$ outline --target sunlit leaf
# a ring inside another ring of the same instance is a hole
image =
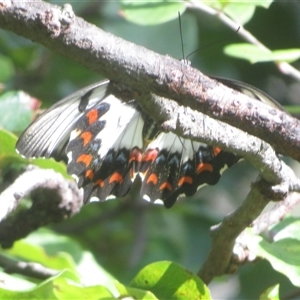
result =
[[[208,288],[200,279],[197,275],[187,270],[175,263],[167,261],[162,261],[160,262],[152,263],[141,270],[133,280],[129,286],[150,291],[158,298],[163,299],[211,299],[210,293]]]
[[[171,0],[161,1],[152,0],[144,1],[133,1],[123,0],[121,2],[122,16],[127,20],[134,23],[141,25],[155,25],[167,22],[174,19],[178,18],[178,12],[183,13],[186,8],[184,1],[169,1]]]
[[[156,300],[157,298],[151,292],[140,289],[135,288],[131,287],[128,287],[118,282],[115,282],[118,292],[120,296],[117,298],[122,299],[130,299],[149,300]]]
[[[284,219],[284,220],[277,224],[271,229],[271,233],[274,241],[277,241],[286,238],[291,238],[295,239],[300,240],[300,234],[299,236],[300,228],[300,219],[295,217],[289,216]]]
[[[0,288],[0,298],[3,299],[86,299],[90,300],[97,299],[115,299],[112,293],[108,291],[105,287],[99,285],[97,286],[85,286],[79,283],[78,279],[74,273],[69,270],[65,270],[59,274],[48,279],[44,281],[38,285],[34,288],[24,291],[17,291]]]
[[[300,240],[295,239],[291,238],[284,238],[275,242],[271,243],[263,239],[262,237],[253,235],[249,232],[249,237],[247,240],[247,246],[251,252],[255,254],[260,257],[267,259],[271,264],[274,269],[288,277],[292,283],[296,286],[300,286],[300,255],[299,257],[300,249]]]
[[[259,300],[279,300],[279,285],[276,285],[269,288],[260,295]]]
[[[224,51],[227,55],[247,60],[253,63],[260,62],[279,61],[292,62],[300,58],[300,49],[295,49],[277,50],[271,51],[265,50],[260,48],[255,45],[245,43],[243,44],[232,44],[225,47]]]
[[[259,6],[266,8],[268,8],[272,2],[273,1],[257,1],[239,0],[241,1],[229,0],[225,1],[221,0],[211,0],[213,1],[206,2],[204,3],[210,6],[219,11],[221,11],[227,15],[233,20],[238,23],[243,24],[247,23],[250,19],[251,20],[255,12],[256,7]]]
[[[46,267],[58,270],[62,270],[67,268],[75,271],[75,264],[72,258],[68,253],[62,252],[58,253],[55,255],[48,255],[42,247],[37,245],[31,244],[23,240],[14,243],[13,247],[5,251],[6,254],[12,255],[21,259],[36,262],[41,264]]]

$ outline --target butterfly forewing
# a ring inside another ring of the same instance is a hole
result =
[[[65,158],[65,148],[70,136],[73,126],[84,112],[80,110],[83,100],[87,98],[86,95],[88,95],[88,103],[85,103],[85,106],[90,106],[97,102],[102,100],[105,95],[108,81],[103,81],[89,86],[63,99],[55,104],[49,109],[42,114],[23,132],[18,141],[16,147],[17,151],[22,155],[26,157],[53,157],[60,160]]]
[[[107,197],[114,196],[120,197],[125,195],[129,190],[135,176],[138,171],[142,153],[143,142],[142,137],[142,131],[144,123],[140,113],[136,109],[134,103],[124,103],[112,95],[108,95],[103,102],[97,104],[89,110],[85,112],[75,124],[67,149],[69,159],[68,166],[68,173],[75,175],[78,179],[78,186],[84,188],[86,201],[92,196],[98,197],[101,200],[105,200]]]

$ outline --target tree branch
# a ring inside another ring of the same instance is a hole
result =
[[[14,241],[24,237],[34,230],[51,222],[58,222],[78,212],[83,204],[82,196],[77,187],[75,182],[69,182],[60,175],[52,170],[48,170],[35,168],[33,169],[29,168],[26,172],[21,175],[17,180],[2,193],[0,195],[0,210],[1,214],[0,233],[0,243],[4,248],[11,247]],[[20,200],[30,194],[33,190],[35,192],[32,195],[33,203],[31,208],[26,210],[21,210],[3,220],[2,219],[15,209],[18,205]]]
[[[256,101],[228,88],[204,75],[195,69],[167,56],[163,56],[123,40],[105,32],[79,18],[75,17],[69,5],[61,7],[39,1],[33,1],[25,0],[21,2],[16,0],[6,1],[0,0],[0,26],[37,42],[56,52],[63,54],[82,64],[88,68],[104,75],[117,82],[121,82],[135,90],[141,95],[153,92],[160,96],[173,99],[203,113],[239,128],[268,142],[279,153],[290,156],[300,161],[300,154],[299,150],[300,122],[283,112],[275,109],[263,103]],[[142,101],[143,97],[137,97],[137,101],[142,105],[147,105]],[[151,111],[147,111],[154,119]]]
[[[0,255],[0,265],[6,273],[10,274],[15,273],[40,279],[46,279],[59,273],[59,271],[48,268],[45,267],[37,263],[28,262],[24,262],[12,260],[2,255]]]

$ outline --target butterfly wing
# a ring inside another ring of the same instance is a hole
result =
[[[169,208],[175,203],[179,195],[184,194],[188,196],[192,195],[202,186],[206,184],[214,185],[218,182],[223,168],[227,166],[229,167],[238,161],[239,159],[236,155],[223,151],[219,148],[214,147],[201,143],[181,138],[172,133],[162,133],[154,141],[149,144],[144,154],[142,162],[141,169],[143,180],[141,191],[141,195],[148,200],[153,202],[160,198],[164,203],[165,207]]]
[[[191,196],[204,184],[216,184],[220,178],[222,169],[233,164],[240,159],[236,155],[208,145],[181,138],[170,132],[166,133],[160,132],[157,124],[138,109],[138,105],[133,100],[125,103],[111,94],[107,94],[107,88],[109,81],[103,81],[87,87],[58,102],[34,121],[21,136],[17,144],[17,151],[26,157],[53,157],[58,160],[68,158],[68,173],[77,178],[78,186],[84,190],[84,201],[87,202],[92,196],[104,200],[112,196],[122,197],[129,191],[136,174],[140,173],[143,180],[140,194],[152,202],[161,199],[166,207],[172,207],[179,195],[184,194]],[[249,85],[237,81],[215,78],[226,85],[251,97],[282,109],[279,104],[265,93]],[[154,139],[146,148],[144,141],[150,137]]]
[[[94,196],[102,200],[112,196],[121,197],[127,194],[138,171],[142,155],[142,150],[143,145],[142,132],[144,121],[138,110],[136,110],[134,102],[128,103],[124,103],[113,95],[110,95],[101,102],[96,103],[93,107],[80,117],[74,126],[74,130],[71,135],[69,143],[66,150],[69,158],[68,167],[68,173],[76,175],[78,179],[78,186],[84,188],[84,201],[87,202],[90,198]]]
[[[26,157],[53,157],[58,160],[65,159],[65,148],[68,142],[70,134],[76,121],[83,115],[84,111],[95,103],[102,100],[105,96],[107,86],[109,82],[106,80],[89,86],[63,99],[55,104],[38,117],[22,134],[19,139],[16,146],[17,151],[22,155]]]
[[[273,98],[271,96],[257,88],[249,84],[236,80],[228,79],[219,77],[209,76],[213,79],[214,79],[231,88],[238,91],[251,98],[262,102],[278,109],[285,111],[284,107]]]

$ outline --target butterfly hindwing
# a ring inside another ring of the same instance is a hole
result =
[[[199,188],[205,184],[213,185],[217,183],[221,175],[221,171],[227,166],[229,167],[234,163],[238,161],[238,157],[234,154],[222,151],[221,149],[197,142],[193,142],[190,140],[181,138],[172,133],[161,133],[156,140],[149,144],[145,152],[143,157],[141,169],[143,180],[141,191],[141,195],[153,202],[158,199],[161,199],[166,207],[171,207],[175,202],[180,194],[184,194],[191,197]]]

